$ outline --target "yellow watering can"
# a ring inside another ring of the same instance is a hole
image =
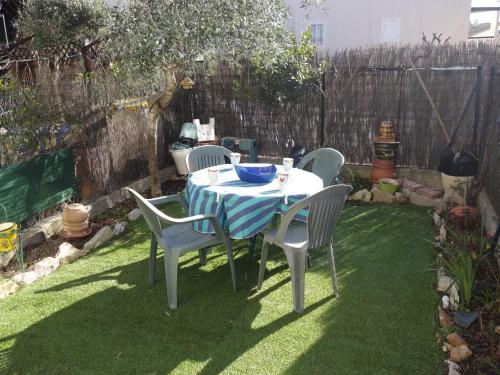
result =
[[[0,252],[8,252],[16,249],[17,237],[17,232],[18,228],[17,224],[9,222],[4,223],[0,223]]]
[[[4,222],[0,224],[0,252],[9,252],[17,248],[18,224],[11,222]],[[7,218],[7,212],[4,206],[0,205],[4,209],[5,214]]]

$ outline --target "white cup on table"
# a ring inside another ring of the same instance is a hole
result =
[[[292,170],[293,168],[294,159],[290,158],[283,158],[283,166],[285,171],[288,172]]]
[[[234,165],[238,165],[240,163],[241,155],[240,153],[236,153],[232,152],[230,156],[231,164]]]
[[[284,204],[288,204],[288,201],[286,192],[285,192],[290,178],[290,173],[285,171],[286,172],[278,172],[277,175],[278,182],[280,191],[284,193],[285,193],[284,200]]]
[[[207,174],[210,186],[215,185],[218,179],[219,174],[219,170],[216,168],[208,168],[207,170]]]

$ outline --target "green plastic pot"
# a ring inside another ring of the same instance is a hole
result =
[[[386,192],[390,194],[395,194],[398,189],[400,184],[397,180],[389,178],[383,178],[379,180],[379,182],[378,186],[379,190]]]

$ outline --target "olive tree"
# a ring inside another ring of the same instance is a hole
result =
[[[84,58],[87,50],[87,45],[100,39],[105,26],[108,22],[107,16],[109,13],[101,0],[23,0],[20,9],[17,25],[18,32],[22,37],[31,38],[32,47],[37,51],[40,57],[49,59],[52,70],[52,96],[55,101],[56,111],[61,122],[65,122],[62,106],[62,99],[59,90],[59,85],[61,69],[60,64],[61,60],[58,51],[63,47],[71,43],[80,50]]]
[[[152,181],[152,195],[158,195],[158,171],[156,151],[157,124],[161,113],[167,110],[177,86],[181,80],[192,73],[196,64],[201,60],[209,67],[215,67],[218,62],[223,61],[228,64],[237,64],[243,59],[250,59],[254,56],[276,56],[286,50],[292,41],[285,25],[288,14],[283,0],[223,0],[217,1],[195,0],[130,0],[127,7],[116,8],[114,12],[114,21],[109,31],[108,45],[114,61],[130,74],[138,76],[162,74],[162,83],[155,95],[149,98],[148,124],[147,135],[149,152],[148,160]]]

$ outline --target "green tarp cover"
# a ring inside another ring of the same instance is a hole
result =
[[[74,193],[75,181],[74,160],[72,151],[68,149],[63,149],[56,152],[40,156],[30,161],[0,169],[0,202],[7,210],[7,221],[20,223],[34,214],[55,206],[72,197]],[[0,222],[4,221],[5,217],[4,211],[0,206]]]

